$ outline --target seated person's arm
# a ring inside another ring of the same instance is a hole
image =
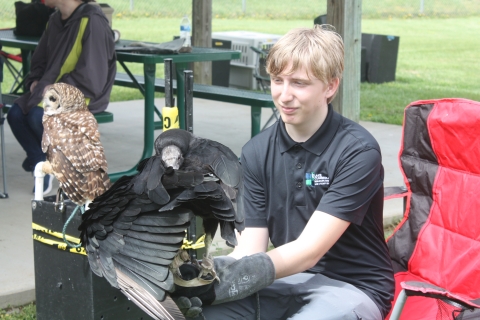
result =
[[[30,72],[25,82],[26,87],[32,92],[38,82],[43,76],[45,72],[47,63],[47,48],[48,38],[49,34],[47,29],[44,33],[39,41],[37,46],[31,59],[31,64],[30,62],[31,67]]]
[[[237,236],[238,244],[234,250],[229,256],[238,259],[243,258],[241,257],[261,252],[266,252],[268,247],[269,235],[267,228],[247,228],[239,235],[237,232]]]
[[[304,271],[314,266],[320,259],[335,243],[347,228],[350,223],[320,211],[316,211],[312,216],[298,239],[274,249],[267,253],[272,260],[275,267],[276,274],[276,278],[280,278]],[[237,259],[260,252],[266,252],[268,244],[268,228],[246,228],[241,235],[237,234],[238,240],[238,245],[235,249],[229,256]]]
[[[96,99],[106,91],[106,85],[109,74],[110,65],[116,61],[111,58],[115,56],[115,49],[113,35],[111,30],[106,23],[102,22],[99,17],[91,16],[89,20],[84,33],[82,43],[82,51],[74,70],[63,75],[58,82],[63,82],[75,86],[83,92],[86,98]]]
[[[274,249],[267,253],[272,260],[275,267],[276,275],[277,279],[304,271],[314,266],[335,243],[349,226],[350,222],[345,221],[326,213],[319,211],[315,211],[298,239]]]

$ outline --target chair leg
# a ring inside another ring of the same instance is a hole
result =
[[[0,193],[0,199],[4,198],[8,198],[7,188],[6,181],[6,174],[5,155],[5,151],[4,130],[4,123],[5,119],[2,106],[0,106],[0,136],[1,156],[2,164],[3,186],[3,193]],[[0,98],[0,104],[1,102],[1,96]],[[0,91],[0,96],[1,94],[1,89]]]
[[[397,320],[399,319],[404,306],[406,302],[407,296],[405,290],[402,290],[398,296],[392,311],[390,318],[390,320]]]

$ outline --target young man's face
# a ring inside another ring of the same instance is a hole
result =
[[[305,68],[300,68],[290,75],[284,74],[292,68],[290,63],[282,73],[276,76],[271,76],[271,92],[274,103],[279,111],[284,123],[295,127],[314,126],[319,126],[318,121],[323,122],[327,112],[327,99],[331,97],[335,92],[337,86],[327,85],[317,78],[314,78],[311,72],[309,77]]]

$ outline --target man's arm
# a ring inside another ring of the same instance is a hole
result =
[[[301,272],[313,267],[336,242],[348,227],[351,223],[326,213],[316,210],[309,220],[307,224],[299,237],[295,240],[272,250],[267,253],[272,260],[275,267],[276,275],[277,279]]]
[[[335,217],[329,214],[319,211],[315,211],[298,239],[267,252],[267,254],[272,260],[275,267],[276,275],[276,279],[302,272],[313,267],[320,259],[335,243],[349,226],[350,222]],[[246,228],[238,238],[238,244],[233,252],[229,255],[237,260],[245,256],[254,254],[260,252],[266,252],[269,238],[268,228]]]
[[[268,228],[263,228],[251,227],[245,229],[240,235],[237,233],[238,244],[235,248],[233,252],[229,255],[237,260],[245,256],[250,255],[261,252],[266,252],[268,245],[269,237]]]
[[[100,17],[93,15],[89,19],[82,41],[82,50],[74,69],[70,72],[63,75],[59,81],[72,85],[80,89],[84,94],[86,98],[97,99],[106,89],[106,85],[109,74],[109,66],[110,57],[114,56],[115,47],[114,46],[113,34],[108,26]]]

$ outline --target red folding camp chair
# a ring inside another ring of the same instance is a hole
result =
[[[480,102],[463,99],[422,100],[410,104],[405,110],[402,145],[399,155],[399,161],[407,189],[405,194],[407,198],[404,217],[392,235],[387,241],[394,268],[396,285],[395,305],[388,318],[405,320],[460,319],[480,319],[480,255]]]

